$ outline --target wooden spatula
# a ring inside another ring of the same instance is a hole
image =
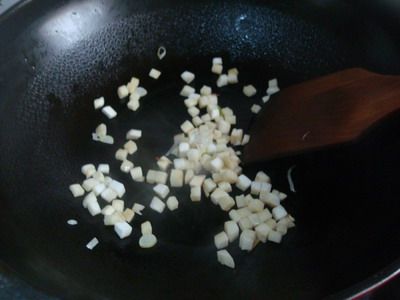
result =
[[[370,127],[391,114],[400,110],[400,76],[392,76],[380,75],[361,69],[356,68],[342,71],[290,87],[273,96],[260,113],[250,132],[251,138],[249,143],[244,150],[244,162],[263,161],[279,157],[287,156],[353,141],[359,137]]]

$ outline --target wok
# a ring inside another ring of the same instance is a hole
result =
[[[212,56],[223,56],[226,65],[240,68],[240,84],[252,83],[262,91],[268,79],[278,76],[282,87],[345,68],[360,67],[384,74],[400,74],[400,11],[396,1],[231,1],[134,1],[112,0],[54,1],[21,1],[0,18],[0,256],[2,261],[33,286],[64,299],[311,299],[352,297],[368,291],[397,274],[400,264],[400,207],[398,181],[400,140],[398,136],[400,121],[398,115],[371,131],[354,145],[246,167],[244,172],[251,175],[258,169],[263,169],[271,175],[275,187],[287,192],[286,170],[296,164],[293,176],[298,193],[290,193],[285,206],[296,218],[297,227],[288,233],[281,245],[269,244],[258,246],[251,254],[241,252],[235,244],[228,247],[236,262],[236,270],[231,270],[218,264],[212,236],[220,231],[226,216],[206,200],[194,205],[187,198],[187,191],[182,191],[180,210],[160,215],[147,209],[142,218],[135,218],[133,236],[120,241],[111,228],[104,228],[101,218],[92,218],[69,193],[67,185],[82,180],[79,166],[89,162],[98,163],[112,161],[112,176],[129,183],[125,199],[128,205],[136,202],[148,204],[152,196],[151,186],[133,183],[119,171],[113,156],[129,128],[142,128],[144,136],[135,160],[146,169],[154,165],[154,158],[167,151],[186,114],[181,98],[177,95],[182,85],[178,75],[187,68],[196,74],[196,87],[215,82],[209,71]],[[120,112],[118,118],[107,123],[117,142],[113,147],[91,142],[91,131],[106,118],[92,109],[92,99],[102,96]],[[129,112],[117,101],[116,88],[134,75],[139,76],[149,93],[138,113]],[[252,121],[249,111],[252,101],[243,101],[240,86],[224,89],[221,101],[236,110],[240,127],[248,128]],[[139,223],[150,218],[159,241],[156,248],[146,250],[138,247]],[[162,70],[163,74],[157,82],[146,76],[152,67]],[[92,252],[85,248],[86,243],[95,235],[101,242]],[[156,55],[159,45],[167,48],[167,57],[160,62]],[[69,218],[79,219],[79,226],[71,228],[65,224]]]

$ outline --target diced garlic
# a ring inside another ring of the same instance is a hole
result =
[[[105,137],[107,134],[107,128],[105,124],[103,123],[100,124],[96,127],[95,132],[100,139]]]
[[[270,219],[265,222],[271,229],[275,229],[277,225],[277,222],[272,218]]]
[[[198,116],[200,112],[200,110],[196,107],[192,106],[194,107],[190,107],[188,110],[189,115],[193,117]]]
[[[123,211],[122,215],[124,218],[126,222],[130,223],[133,219],[135,215],[135,213],[132,209],[128,208],[127,208]]]
[[[251,112],[255,114],[258,114],[260,112],[261,108],[261,106],[256,104],[253,104],[251,107]]]
[[[161,72],[159,70],[152,68],[149,73],[149,77],[154,78],[152,79],[157,79],[161,76]]]
[[[251,97],[255,95],[257,91],[255,87],[252,85],[247,85],[243,87],[243,94],[248,97]]]
[[[196,175],[195,177],[194,175],[190,182],[190,186],[198,186],[200,187],[203,183],[205,179],[205,175]]]
[[[211,70],[212,73],[217,74],[221,74],[223,70],[223,65],[219,64],[213,64]]]
[[[182,80],[186,82],[188,84],[189,84],[195,79],[195,75],[191,72],[187,71],[184,71],[181,75]]]
[[[239,222],[240,218],[241,218],[237,211],[238,210],[233,209],[229,211],[229,216],[231,220],[235,222]]]
[[[189,161],[198,162],[201,156],[201,155],[200,151],[197,149],[191,149],[187,151],[187,157]]]
[[[96,185],[93,189],[94,194],[97,196],[101,194],[106,188],[106,185],[103,183],[99,183],[101,184]]]
[[[143,97],[147,95],[147,90],[144,88],[140,86],[138,86],[135,92],[141,97]]]
[[[270,207],[275,207],[280,205],[280,201],[279,196],[276,195],[267,191],[261,191],[260,196],[260,200],[264,202],[264,203]]]
[[[255,228],[256,235],[259,240],[264,243],[266,242],[268,235],[271,230],[271,229],[267,224],[263,223],[259,225]]]
[[[221,249],[227,247],[229,242],[229,240],[227,234],[223,231],[214,236],[214,243],[217,249]]]
[[[187,152],[189,151],[190,147],[189,143],[185,142],[181,142],[178,147],[178,152],[180,157],[186,157]]]
[[[184,182],[185,184],[189,184],[194,175],[194,174],[193,170],[190,169],[185,172]]]
[[[220,200],[225,197],[229,197],[229,195],[223,190],[219,188],[217,188],[211,193],[210,197],[211,201],[216,205],[218,205]]]
[[[158,213],[162,213],[163,212],[165,208],[165,204],[162,200],[157,197],[153,197],[153,198],[150,204],[150,208],[158,212]]]
[[[128,90],[130,94],[134,93],[136,89],[139,85],[140,82],[138,78],[134,77],[132,77],[130,81],[127,85]]]
[[[250,221],[251,222],[253,227],[254,227],[260,224],[261,222],[257,213],[254,213],[248,216],[248,217]]]
[[[253,226],[249,218],[247,217],[243,217],[239,220],[238,224],[240,228],[242,231],[247,229],[251,229]]]
[[[134,203],[133,207],[132,208],[132,209],[136,214],[141,215],[142,215],[142,211],[144,210],[145,206],[141,204],[137,203]]]
[[[102,112],[108,119],[112,119],[116,117],[117,116],[117,112],[110,106],[106,106],[102,108]]]
[[[228,251],[224,250],[220,250],[218,251],[217,252],[217,259],[219,263],[233,269],[235,268],[235,263],[232,257],[229,253]]]
[[[128,109],[129,109],[133,111],[137,111],[139,109],[140,105],[139,99],[138,99],[139,97],[135,94],[131,94],[129,102],[127,104]]]
[[[130,171],[134,166],[132,162],[128,160],[124,160],[121,164],[120,166],[120,170],[125,173],[129,173]]]
[[[239,242],[239,246],[241,250],[245,250],[250,251],[252,250],[256,239],[256,235],[255,231],[246,229],[240,235]]]
[[[249,201],[248,208],[249,208],[251,212],[261,212],[264,208],[264,203],[261,201],[257,199],[251,201]]]
[[[251,213],[251,211],[246,207],[242,208],[241,208],[237,210],[238,215],[242,218],[249,216]]]
[[[122,213],[124,209],[124,201],[119,199],[114,199],[116,200],[113,200],[111,205],[114,209],[116,211]]]
[[[183,185],[184,174],[182,170],[177,169],[173,169],[171,170],[170,179],[170,183],[171,187],[182,187]]]
[[[224,162],[223,161],[220,157],[217,157],[211,161],[210,164],[211,167],[213,172],[217,172],[221,170],[224,166]]]
[[[190,190],[190,197],[191,201],[196,202],[200,201],[201,199],[201,187],[199,186],[192,186]]]
[[[93,201],[88,203],[87,208],[89,212],[92,216],[95,216],[101,213],[101,209],[97,201]]]
[[[278,221],[279,220],[287,216],[287,212],[283,206],[280,205],[275,207],[272,210],[272,214],[274,219]]]
[[[107,226],[112,226],[119,222],[123,222],[125,221],[124,218],[121,213],[117,212],[112,213],[114,214],[109,215],[105,215],[104,218],[104,225]]]
[[[100,97],[96,99],[95,98],[93,102],[94,108],[95,110],[99,109],[103,107],[105,103],[105,101],[104,97]]]
[[[153,189],[157,196],[158,196],[163,199],[168,195],[170,191],[168,186],[164,184],[157,184],[157,185],[153,187]]]
[[[194,127],[192,123],[190,121],[186,120],[180,127],[181,128],[183,132],[187,134],[188,133],[192,130],[194,129]]]
[[[222,65],[223,63],[223,61],[221,57],[214,57],[212,60],[212,64],[218,64]]]
[[[221,209],[225,211],[229,211],[235,204],[235,202],[232,197],[228,196],[227,197],[223,197],[218,200],[218,203]]]
[[[117,92],[119,98],[122,99],[128,96],[129,95],[129,91],[126,85],[123,85],[118,87]]]
[[[176,197],[174,196],[170,196],[167,200],[167,202],[166,203],[169,210],[172,211],[177,209],[179,205],[179,203]]]
[[[99,184],[99,181],[93,178],[89,178],[85,180],[84,180],[82,184],[82,186],[86,192],[90,192],[95,186]]]
[[[130,172],[132,179],[137,182],[143,182],[144,180],[142,169],[141,167],[135,167],[131,169]]]
[[[128,153],[129,152],[125,149],[118,149],[115,154],[115,158],[118,160],[122,161],[126,160]]]
[[[73,184],[69,186],[69,190],[70,190],[74,198],[78,197],[83,196],[85,192],[81,185],[79,184]]]
[[[211,87],[204,85],[200,90],[200,95],[205,96],[211,95],[212,94],[212,90]]]
[[[116,199],[117,195],[117,194],[114,190],[110,188],[106,188],[101,194],[101,196],[105,201],[110,202],[115,199]]]
[[[211,178],[208,178],[204,180],[203,185],[203,190],[206,196],[208,197],[209,195],[216,187],[217,186]]]
[[[218,185],[218,187],[225,191],[229,193],[229,192],[233,191],[232,190],[231,184],[230,184],[227,182],[220,182]]]
[[[218,78],[216,83],[217,87],[222,87],[228,85],[228,76],[225,74],[221,74]]]
[[[248,177],[243,174],[239,176],[237,181],[236,183],[236,187],[241,190],[243,191],[247,190],[250,186],[251,185],[251,181]]]
[[[280,243],[282,239],[282,234],[279,232],[272,230],[271,230],[268,235],[268,240],[275,243]]]
[[[94,249],[98,244],[99,242],[97,238],[95,237],[87,243],[86,248],[90,250]]]
[[[97,170],[97,171],[102,173],[105,174],[109,174],[110,170],[110,168],[109,164],[99,164]]]
[[[120,239],[123,239],[127,237],[131,234],[132,230],[132,227],[128,223],[124,221],[125,222],[119,222],[115,223],[114,227],[114,231],[116,232]]]
[[[227,235],[229,242],[232,242],[238,238],[239,234],[239,228],[236,222],[234,221],[228,221],[224,223],[224,230]]]
[[[107,205],[104,207],[103,208],[101,212],[104,216],[108,215],[112,215],[115,211],[115,210],[111,205]]]
[[[259,219],[261,223],[263,223],[272,218],[272,215],[268,209],[269,208],[265,208],[265,209],[257,213]]]
[[[269,101],[270,100],[270,96],[268,95],[264,96],[262,98],[263,103],[265,103]]]
[[[96,169],[94,165],[92,164],[86,164],[82,166],[81,169],[82,174],[86,176],[87,178],[92,176],[96,171]]]
[[[152,234],[145,234],[147,235],[142,235],[139,240],[139,246],[142,248],[150,248],[154,246],[157,242],[157,238]]]
[[[244,195],[239,195],[235,197],[236,203],[236,204],[238,208],[247,207],[249,201],[248,200]]]
[[[142,135],[142,131],[137,129],[132,129],[128,131],[126,135],[126,139],[131,140],[138,140]]]
[[[165,156],[163,156],[158,159],[157,164],[158,166],[161,170],[166,171],[171,163],[172,163],[171,160],[170,160]]]
[[[152,226],[150,222],[148,221],[146,221],[141,224],[141,231],[142,235],[151,234],[152,234]]]
[[[109,187],[109,188],[113,189],[117,194],[119,198],[123,197],[123,196],[125,193],[126,192],[125,187],[122,183],[114,179],[110,182]]]
[[[132,155],[133,154],[138,150],[137,146],[135,142],[131,140],[130,140],[124,144],[124,149],[127,150],[128,154]]]
[[[195,89],[192,87],[188,85],[185,85],[182,89],[180,93],[181,96],[187,97],[192,94],[195,93]]]

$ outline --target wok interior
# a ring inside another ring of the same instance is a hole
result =
[[[136,297],[230,298],[239,296],[254,299],[306,299],[319,298],[346,288],[366,278],[394,261],[399,252],[399,192],[395,187],[399,162],[398,121],[394,118],[371,132],[357,144],[294,158],[246,167],[245,173],[252,175],[261,168],[271,175],[275,188],[288,192],[286,170],[295,163],[294,179],[298,193],[289,195],[285,205],[296,219],[297,227],[289,232],[281,245],[270,244],[258,246],[252,253],[242,253],[236,243],[228,247],[238,266],[232,271],[220,266],[216,260],[213,235],[220,231],[227,216],[205,199],[197,205],[189,201],[188,190],[176,191],[181,206],[177,212],[158,214],[148,209],[143,218],[134,218],[134,228],[149,218],[160,241],[155,249],[143,250],[137,244],[139,230],[135,229],[132,236],[120,241],[111,228],[105,228],[100,217],[92,218],[68,192],[67,185],[82,180],[79,167],[85,163],[111,162],[112,176],[129,183],[125,199],[128,206],[135,202],[148,204],[152,197],[151,186],[135,183],[119,172],[119,167],[113,156],[129,128],[141,128],[144,134],[133,162],[146,168],[154,167],[155,158],[168,150],[180,124],[188,117],[179,92],[182,85],[179,75],[184,69],[196,73],[195,87],[213,83],[217,77],[210,75],[211,57],[218,55],[224,58],[224,66],[240,68],[240,84],[253,83],[263,94],[268,78],[279,77],[282,87],[319,75],[352,66],[379,66],[382,71],[391,67],[365,56],[363,45],[348,43],[357,32],[341,34],[318,20],[287,11],[284,6],[269,7],[259,4],[208,4],[204,6],[189,4],[173,8],[146,8],[124,3],[114,7],[110,4],[82,4],[54,9],[29,28],[41,45],[27,52],[27,61],[10,61],[1,68],[2,72],[14,65],[22,69],[24,62],[30,69],[26,82],[11,79],[19,74],[10,73],[10,85],[3,92],[1,119],[0,188],[2,201],[0,239],[7,247],[1,250],[5,261],[30,283],[65,298],[100,299]],[[92,109],[92,99],[104,95],[107,102],[118,109],[118,118],[107,122],[109,130],[117,142],[113,147],[94,143],[90,140],[91,132],[105,117]],[[135,74],[150,93],[142,101],[142,108],[136,114],[127,110],[116,98],[116,87]],[[248,110],[255,101],[243,98],[240,85],[221,89],[221,102],[233,108],[239,119],[238,127],[247,128],[254,121]],[[93,252],[87,251],[84,246],[95,235],[102,242]],[[164,72],[158,82],[147,77],[151,66]],[[51,54],[36,57],[33,70],[30,58],[42,46]],[[166,46],[168,56],[160,62],[156,56],[157,47]],[[70,218],[81,220],[77,228],[69,228],[65,222]],[[100,28],[91,28],[90,17],[102,20]],[[24,41],[21,46],[28,50],[28,42]]]

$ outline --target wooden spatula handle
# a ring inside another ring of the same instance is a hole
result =
[[[377,122],[400,108],[400,77],[376,74],[362,69],[349,69],[290,87],[284,90],[273,98],[265,107],[251,133],[252,140],[245,151],[245,161],[249,162],[268,159],[280,156],[317,149],[323,147],[347,142],[356,139],[368,128]]]

